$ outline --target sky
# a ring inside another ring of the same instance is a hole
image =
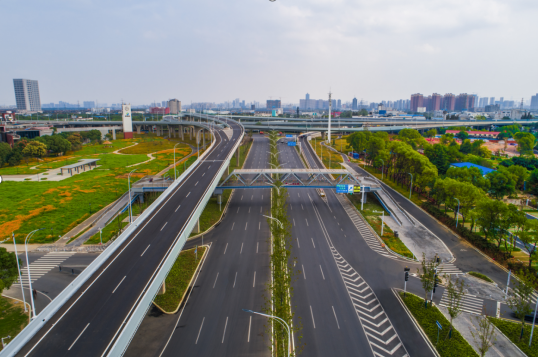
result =
[[[238,98],[247,102],[281,98],[283,103],[296,103],[308,93],[312,99],[327,99],[330,90],[334,98],[350,102],[353,97],[370,101],[406,99],[413,93],[474,93],[480,96],[504,96],[506,100],[527,100],[538,91],[538,76],[536,35],[538,31],[538,0],[335,0],[184,0],[180,1],[98,0],[3,0],[0,5],[0,36],[3,53],[0,63],[0,105],[15,105],[13,78],[38,79],[42,103],[96,100],[102,103],[120,103],[144,104],[176,98],[187,104],[191,102],[221,102]]]

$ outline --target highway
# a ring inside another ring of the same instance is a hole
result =
[[[296,190],[290,189],[290,212],[293,225],[294,251],[304,275],[300,276],[294,287],[295,291],[294,303],[297,307],[297,315],[301,317],[305,346],[304,354],[309,356],[342,355],[392,355],[396,356],[413,355],[427,356],[434,355],[393,294],[391,287],[403,288],[403,268],[408,265],[415,271],[417,266],[391,257],[386,257],[372,250],[347,214],[332,190],[326,190],[327,202],[323,200],[315,190],[306,189]],[[303,167],[295,148],[281,145],[281,161],[295,167]],[[311,167],[322,167],[319,161],[310,150],[304,140],[302,144]],[[408,283],[408,288],[420,292],[418,279],[411,279]]]
[[[106,355],[124,327],[135,307],[181,234],[186,224],[211,184],[220,168],[235,144],[242,136],[243,130],[238,124],[230,123],[233,130],[230,140],[220,128],[215,131],[215,144],[206,158],[189,174],[145,221],[139,223],[137,229],[98,270],[39,331],[19,352],[18,356],[95,356]]]

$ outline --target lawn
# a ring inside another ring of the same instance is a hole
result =
[[[315,150],[318,157],[322,158],[323,163],[326,168],[335,169],[342,169],[341,163],[343,162],[343,158],[340,154],[320,145],[319,143],[322,142],[321,138],[316,138],[311,141],[311,145]]]
[[[399,238],[395,236],[391,228],[385,224],[383,231],[383,236],[381,236],[381,220],[382,212],[385,212],[385,217],[389,217],[390,215],[379,202],[376,196],[372,193],[367,193],[367,201],[363,206],[363,210],[361,211],[360,195],[358,194],[349,195],[350,200],[361,213],[387,246],[389,248],[396,253],[410,258],[414,257],[412,253]]]
[[[197,260],[196,259],[195,250],[193,249],[182,251],[179,255],[171,269],[165,281],[165,293],[155,297],[154,302],[157,305],[167,312],[173,312],[178,309],[179,305],[187,291],[190,282],[197,268],[206,249],[206,247],[198,247]]]
[[[407,293],[404,299],[402,291],[400,295],[407,307],[418,322],[440,355],[449,357],[458,356],[479,356],[467,341],[461,335],[455,328],[453,331],[451,339],[445,339],[450,327],[449,322],[439,310],[437,307],[433,306],[424,307],[424,300],[413,294]],[[436,322],[437,320],[442,326],[439,337],[439,342],[437,343],[438,328]]]
[[[15,300],[0,296],[0,310],[3,312],[0,315],[0,337],[12,336],[8,339],[4,339],[5,344],[9,342],[29,323],[29,313],[25,313],[23,303]],[[0,344],[0,350],[3,350],[2,346]]]
[[[31,242],[36,243],[47,243],[55,240],[89,217],[90,213],[94,213],[111,203],[128,190],[127,175],[131,170],[137,169],[131,176],[131,184],[146,175],[155,174],[166,168],[170,163],[166,160],[155,160],[133,167],[127,167],[148,160],[147,156],[142,154],[132,155],[119,155],[108,153],[93,155],[83,155],[69,159],[75,161],[85,158],[99,158],[98,168],[74,176],[58,182],[49,181],[39,182],[19,182],[7,181],[2,183],[3,193],[0,199],[0,240],[5,239],[15,232],[17,241],[22,243],[24,237],[34,229],[46,228],[33,235]],[[176,159],[180,159],[185,152],[176,153]]]
[[[524,333],[523,337],[521,341],[519,341],[519,338],[521,330],[521,324],[513,322],[508,321],[503,319],[499,319],[490,317],[490,319],[497,328],[515,344],[529,357],[538,357],[538,331],[536,331],[536,325],[531,346],[529,348],[529,343],[531,328],[531,324],[526,324]]]
[[[120,153],[125,154],[147,154],[161,151],[166,150],[173,149],[177,142],[165,140],[160,138],[149,141],[142,142],[137,145],[129,147],[120,151]],[[191,152],[191,150],[189,146],[185,144],[181,144],[176,147],[176,155],[181,150],[185,151]]]

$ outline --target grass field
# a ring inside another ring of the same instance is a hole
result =
[[[455,328],[453,331],[451,339],[444,340],[450,325],[448,320],[444,316],[435,306],[424,307],[424,300],[417,296],[407,292],[405,299],[401,291],[400,295],[406,305],[420,325],[437,351],[443,357],[466,356],[479,356],[467,341],[461,335]],[[440,334],[438,344],[437,341],[437,335],[438,329],[436,322],[437,320],[443,328]]]
[[[55,240],[83,221],[91,215],[115,200],[128,189],[127,180],[127,175],[131,170],[136,169],[135,173],[131,176],[131,183],[146,175],[155,174],[166,168],[172,161],[158,159],[131,168],[127,166],[147,161],[148,157],[144,154],[120,155],[105,153],[90,155],[80,155],[76,152],[63,162],[76,161],[85,158],[99,158],[99,167],[91,171],[82,173],[58,182],[19,182],[7,181],[2,183],[3,193],[0,199],[0,240],[5,239],[15,232],[18,243],[33,229],[46,228],[32,236],[32,243],[47,243]],[[177,161],[188,152],[184,150],[175,153]],[[62,161],[49,164],[63,166]],[[132,145],[132,140],[128,140],[124,146]]]
[[[519,339],[521,328],[521,324],[501,319],[494,318],[490,317],[490,319],[497,328],[515,344],[529,357],[538,357],[538,334],[536,330],[534,332],[531,347],[529,347],[529,341],[530,337],[531,325],[526,323],[525,329],[522,340],[520,342]]]
[[[197,260],[194,249],[187,250],[180,253],[169,273],[165,281],[166,290],[164,294],[158,295],[154,298],[154,303],[160,306],[165,312],[174,312],[178,307],[180,302],[187,291],[188,285],[193,276],[200,261],[207,247],[198,247]]]
[[[343,162],[341,155],[327,148],[320,145],[319,143],[322,142],[321,138],[316,138],[311,141],[311,146],[315,149],[316,153],[322,160],[326,168],[336,169],[340,169],[343,167],[339,164]]]
[[[29,313],[25,313],[23,303],[15,300],[0,296],[0,311],[3,311],[0,315],[0,337],[12,336],[8,339],[4,339],[5,344],[9,342],[29,323]],[[0,350],[4,349],[0,344]]]

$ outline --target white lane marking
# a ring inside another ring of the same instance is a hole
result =
[[[298,193],[298,197],[300,197],[300,193]]]
[[[256,253],[258,253],[259,243],[260,242],[257,242],[257,246]]]
[[[255,287],[256,274],[256,270],[254,273],[253,287]]]
[[[261,228],[261,220],[259,223],[259,231]]]
[[[312,239],[311,237],[312,241],[314,247],[315,249],[315,244],[313,240],[313,237]]]
[[[251,207],[249,207],[249,212],[247,213],[250,213]]]
[[[263,199],[263,194],[262,196],[262,201]]]
[[[86,326],[78,336],[72,344],[68,349],[68,351],[69,349],[70,351],[73,346],[78,340],[85,330],[86,330],[90,323],[89,322]]]
[[[195,185],[196,187],[199,182],[198,180]]]
[[[293,217],[293,224],[295,227],[295,222]]]
[[[321,265],[320,264],[320,268],[322,275],[324,281],[325,279]]]
[[[225,334],[227,325],[228,318],[227,316],[226,321],[223,334],[222,341],[221,343],[225,342],[224,341]]]
[[[205,320],[205,317],[204,317],[201,324],[197,338],[195,343],[196,345],[200,336],[201,331]]]
[[[306,218],[305,219],[307,226],[309,226],[308,221]]]
[[[225,248],[224,255],[225,255],[227,249],[228,243],[227,243]]]
[[[205,174],[205,171],[202,176],[202,178]]]
[[[304,267],[304,265],[302,265],[303,274],[305,281],[306,279]]]
[[[292,204],[290,204],[290,209],[293,210],[292,208]]]
[[[236,280],[237,276],[237,272],[236,272],[234,280],[233,288],[235,288]]]
[[[250,342],[250,334],[251,328],[252,316],[250,316],[249,328],[248,333],[248,337],[247,342]]]
[[[304,210],[303,204],[301,203],[302,210]]]
[[[245,226],[245,230],[247,230],[247,228],[248,222],[246,222]]]
[[[238,213],[240,208],[239,206],[238,209],[236,213]]]
[[[144,254],[150,246],[149,244],[147,247],[141,255],[142,257]]]
[[[160,230],[161,232],[167,224],[167,221]]]
[[[297,236],[297,240],[298,248],[300,248],[300,244]]]
[[[177,211],[180,207],[182,205],[180,205],[176,208],[175,212],[177,212]]]
[[[189,196],[191,192],[190,192],[185,196],[188,197]]]
[[[242,195],[240,200],[242,201],[243,197],[243,195]]]
[[[339,330],[340,328],[337,317],[335,311],[334,306],[332,306],[333,311],[336,321],[338,328]]]
[[[233,222],[231,230],[233,230],[235,223],[236,222]]]
[[[219,273],[220,272],[218,272],[215,280],[213,288],[215,287],[217,279],[218,279]]]
[[[262,205],[260,208],[260,213],[262,213]]]
[[[112,294],[115,292],[124,280],[126,277],[125,275],[124,277],[116,287],[113,291]]]
[[[210,165],[209,165],[208,169],[212,166]]]
[[[251,197],[251,201],[253,198],[253,194]]]
[[[310,304],[310,306],[311,314],[313,322],[314,330],[316,328],[315,325],[315,324],[312,308]]]
[[[242,243],[241,247],[240,254],[242,254],[243,244],[245,243]]]

